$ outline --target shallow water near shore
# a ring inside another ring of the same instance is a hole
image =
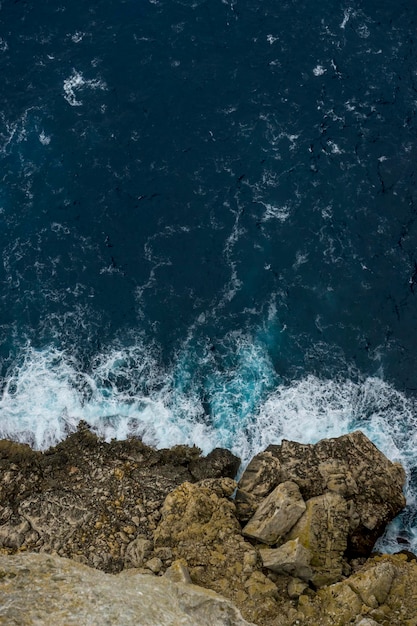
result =
[[[45,449],[65,437],[84,418],[104,438],[136,436],[160,448],[180,443],[197,444],[205,453],[217,446],[227,447],[247,461],[254,453],[283,438],[311,442],[361,428],[388,457],[406,466],[408,507],[381,543],[384,550],[417,549],[416,408],[417,338],[416,334],[417,260],[415,108],[417,89],[415,34],[417,8],[409,0],[392,5],[389,0],[322,4],[194,0],[138,0],[78,2],[27,2],[0,2],[0,59],[3,81],[0,109],[0,237],[2,254],[0,308],[0,435]]]

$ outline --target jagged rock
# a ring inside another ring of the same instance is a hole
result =
[[[43,554],[25,554],[14,556],[0,556],[0,592],[1,600],[0,623],[10,626],[32,626],[37,623],[46,626],[67,626],[79,624],[105,624],[113,626],[170,626],[175,623],[187,626],[250,626],[231,603],[213,592],[193,585],[176,584],[163,577],[153,577],[136,574],[130,569],[127,574],[110,575],[60,557]]]
[[[362,626],[370,626],[375,623],[396,626],[412,625],[416,623],[417,589],[417,561],[407,561],[406,555],[386,555],[369,559],[363,568],[343,581],[320,589],[315,596],[301,596],[299,600],[299,609],[303,616],[299,623],[304,626],[345,626],[350,623]]]
[[[341,579],[344,562],[344,556],[347,546],[347,539],[349,528],[349,510],[346,500],[338,494],[333,492],[328,492],[322,495],[307,500],[305,512],[287,535],[287,539],[297,539],[310,553],[313,572],[311,579],[317,587],[335,582]]]
[[[206,456],[190,463],[189,465],[189,469],[194,479],[198,481],[208,478],[213,478],[228,477],[234,479],[240,467],[240,459],[234,455],[228,450],[221,448],[216,448]]]
[[[405,505],[405,500],[402,490],[405,480],[405,472],[399,464],[390,462],[360,430],[334,439],[325,439],[314,445],[301,444],[284,440],[280,446],[272,445],[266,449],[279,461],[282,476],[297,483],[305,500],[330,491],[338,494],[353,502],[356,520],[351,526],[348,539],[350,556],[369,555],[376,540],[382,533],[385,527],[401,510]]]
[[[265,549],[259,550],[264,567],[280,574],[285,574],[299,578],[308,581],[313,577],[313,572],[310,566],[311,558],[311,552],[301,544],[298,538],[287,542],[276,549]]]
[[[184,483],[168,495],[161,511],[161,519],[154,535],[155,548],[168,545],[172,550],[175,559],[181,559],[187,566],[193,583],[212,589],[237,603],[244,617],[261,624],[273,624],[274,615],[278,614],[277,600],[278,594],[277,586],[260,571],[262,565],[257,552],[250,543],[242,538],[240,525],[235,515],[235,504],[224,495],[233,493],[233,481],[229,479],[220,479],[216,481],[202,481],[196,484]]]
[[[228,451],[219,449],[204,459],[196,447],[177,446],[169,450],[156,450],[135,439],[106,443],[95,436],[82,421],[77,431],[60,444],[44,453],[31,450],[29,446],[0,440],[0,548],[12,553],[18,550],[56,552],[61,556],[77,558],[92,566],[111,572],[117,572],[126,567],[141,567],[148,556],[141,554],[135,539],[139,536],[151,542],[160,517],[160,510],[167,494],[184,481],[195,481],[194,475],[204,475],[205,479],[217,478],[224,468],[227,476],[238,467],[238,459]]]
[[[238,518],[242,521],[247,521],[255,512],[257,507],[263,498],[267,496],[281,481],[281,474],[279,461],[269,452],[261,452],[252,459],[246,468],[239,482],[237,491],[235,497],[235,501]]]
[[[298,487],[294,482],[286,481],[277,486],[261,503],[257,509],[254,515],[245,526],[242,531],[244,535],[258,540],[263,543],[271,545],[279,543],[305,511],[306,505],[301,495]]]
[[[261,499],[268,495],[277,484],[282,481],[282,474],[279,460],[270,452],[266,451],[258,454],[252,459],[246,468],[239,482],[239,489],[250,493],[256,498]]]
[[[279,446],[271,446],[250,463],[236,490],[234,456],[217,450],[206,462],[195,447],[177,446],[170,450],[154,450],[135,440],[105,444],[81,424],[79,431],[46,453],[34,452],[27,446],[0,441],[0,554],[29,550],[54,552],[110,572],[125,571],[109,579],[104,573],[74,574],[81,604],[73,603],[61,622],[70,625],[69,615],[75,614],[75,623],[84,623],[84,601],[99,607],[109,624],[136,624],[166,624],[156,612],[155,622],[138,621],[135,601],[148,593],[142,579],[157,593],[155,611],[164,606],[175,613],[176,624],[213,624],[222,610],[216,605],[207,621],[202,606],[210,608],[212,595],[189,598],[193,585],[160,590],[159,584],[171,584],[169,578],[196,583],[223,595],[237,604],[244,617],[260,626],[344,626],[349,623],[366,624],[414,625],[412,607],[417,606],[417,562],[407,555],[366,560],[375,539],[404,504],[402,489],[405,472],[396,464],[390,463],[361,432],[309,446],[285,441]],[[67,583],[67,567],[51,577],[44,562],[38,576],[42,588],[48,576],[53,584],[51,609],[58,598],[57,588],[73,597]],[[0,606],[0,623],[15,626],[27,623],[18,603]],[[0,585],[11,595],[13,579],[21,592],[30,580],[30,569],[8,578],[0,569]],[[239,521],[249,521],[246,528],[256,522],[264,531],[244,539]],[[114,600],[115,613],[107,609],[106,589],[119,593],[121,600]],[[48,603],[42,597],[39,606],[42,624],[60,624],[53,612],[53,622],[41,612]],[[283,505],[298,503],[298,519],[292,519]],[[234,624],[235,614],[226,609],[223,623]],[[138,580],[139,590],[130,606],[130,588]],[[260,547],[259,538],[268,545],[284,544],[275,550]],[[281,561],[273,563],[271,553],[279,552]],[[178,619],[178,609],[187,615]],[[93,575],[105,577],[97,582]],[[308,587],[300,577],[312,583]]]

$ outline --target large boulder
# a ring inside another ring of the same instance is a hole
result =
[[[245,521],[249,519],[254,513],[261,500],[269,494],[278,484],[281,480],[280,464],[277,458],[273,456],[271,452],[261,452],[252,458],[245,470],[239,482],[238,488],[235,495],[235,501],[237,509],[237,514],[240,520]]]
[[[401,466],[388,460],[362,432],[356,431],[334,439],[325,439],[313,445],[296,443],[284,440],[281,445],[272,445],[264,452],[254,458],[242,476],[238,486],[238,500],[259,504],[258,476],[267,476],[268,494],[283,481],[291,481],[297,484],[305,501],[329,492],[337,494],[349,503],[350,524],[347,549],[349,556],[368,556],[376,540],[383,532],[386,526],[405,506],[403,487],[405,480],[405,472]],[[241,518],[244,522],[248,507],[243,507],[245,512]]]
[[[344,556],[346,551],[349,528],[349,509],[346,500],[337,493],[327,492],[322,495],[311,498],[307,501],[305,512],[287,535],[288,540],[298,540],[309,552],[311,556],[310,564],[312,569],[311,581],[318,587],[338,581],[342,576],[345,561]]]
[[[46,626],[65,626],[85,624],[106,624],[110,626],[170,626],[175,623],[185,626],[251,626],[230,602],[213,592],[190,584],[174,583],[167,578],[141,574],[132,569],[113,576],[64,558],[43,554],[23,554],[14,556],[0,556],[0,594],[1,600],[0,623],[10,626],[32,626],[37,623]]]
[[[161,519],[154,533],[155,553],[168,548],[172,553],[173,559],[186,563],[192,582],[220,593],[237,604],[245,618],[258,624],[272,625],[278,623],[285,611],[285,607],[280,608],[278,601],[285,602],[284,596],[281,598],[277,585],[262,570],[262,563],[258,551],[242,537],[241,528],[236,516],[236,507],[230,497],[234,491],[236,483],[230,479],[219,479],[215,480],[205,480],[196,484],[184,483],[168,494],[161,512]]]
[[[285,441],[279,446],[271,446],[252,460],[239,483],[237,494],[237,513],[242,523],[246,522],[249,511],[253,513],[243,529],[243,535],[270,546],[278,546],[286,542],[297,540],[309,551],[311,571],[310,581],[317,587],[337,582],[349,570],[348,559],[360,556],[368,556],[376,540],[382,533],[386,526],[405,505],[405,500],[402,490],[406,475],[400,465],[389,461],[367,438],[364,434],[358,431],[335,439],[323,440],[314,445]],[[265,486],[260,480],[265,476]]]
[[[337,493],[353,504],[355,521],[349,533],[348,542],[350,555],[368,556],[376,540],[383,532],[386,526],[405,506],[403,488],[405,481],[405,472],[400,464],[390,462],[360,430],[334,439],[325,439],[312,446],[284,440],[280,446],[270,445],[267,450],[279,461],[280,467],[279,482],[283,478],[296,482],[305,500],[329,492]]]

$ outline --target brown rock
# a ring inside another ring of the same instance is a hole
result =
[[[267,450],[279,461],[283,476],[297,483],[305,500],[332,491],[354,502],[356,520],[349,532],[348,548],[350,557],[363,555],[368,556],[376,540],[382,533],[385,527],[401,510],[406,503],[402,490],[405,480],[404,470],[399,464],[390,462],[362,432],[356,431],[335,439],[325,439],[314,445],[301,444],[284,440],[280,446],[269,446]]]
[[[240,467],[240,459],[234,455],[228,450],[221,448],[216,448],[205,457],[199,458],[189,464],[189,469],[194,479],[198,481],[208,478],[217,478],[226,477],[234,479]]]
[[[168,495],[163,506],[161,520],[154,534],[155,547],[168,546],[172,549],[174,559],[181,559],[188,569],[193,583],[212,589],[237,603],[245,618],[260,624],[274,624],[274,617],[278,612],[277,600],[278,596],[277,586],[261,572],[261,562],[255,549],[242,538],[240,525],[235,515],[235,506],[232,501],[221,494],[232,492],[223,481],[231,479],[219,479],[218,484],[214,481],[202,481],[196,484],[184,483]]]
[[[311,552],[301,544],[299,538],[287,542],[276,549],[265,549],[259,550],[264,567],[273,571],[279,574],[284,574],[302,579],[306,581],[310,580],[313,576],[313,572],[310,566],[311,558]]]
[[[164,576],[173,582],[181,583],[186,584],[191,584],[191,579],[188,568],[184,559],[179,559],[174,561],[170,567],[165,572]]]
[[[242,531],[244,535],[255,539],[269,545],[278,544],[294,525],[306,509],[306,505],[301,495],[298,487],[294,482],[286,481],[277,486],[261,503],[252,517]]]
[[[311,565],[313,572],[311,579],[317,587],[333,583],[340,579],[342,575],[349,528],[349,512],[346,500],[337,493],[329,492],[307,500],[305,512],[287,535],[286,539],[297,539],[311,553]]]
[[[0,440],[0,548],[12,552],[27,549],[38,551],[56,552],[62,556],[83,559],[90,565],[115,573],[125,567],[140,566],[145,562],[134,547],[133,540],[138,534],[151,541],[160,516],[160,510],[167,494],[184,481],[194,481],[196,473],[208,480],[220,476],[223,470],[228,474],[236,471],[238,459],[227,451],[218,449],[203,459],[197,447],[177,446],[169,450],[154,450],[136,439],[106,443],[95,436],[82,421],[77,431],[60,444],[44,453],[32,451],[29,446]]]
[[[416,624],[417,588],[417,562],[408,560],[402,555],[381,556],[370,559],[362,569],[345,580],[336,584],[320,589],[316,595],[309,597],[301,596],[299,607],[304,616],[300,623],[304,626],[344,626],[350,623],[362,626],[369,626],[374,623],[392,626],[402,626]]]

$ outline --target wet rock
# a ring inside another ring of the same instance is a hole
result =
[[[227,450],[222,448],[216,448],[205,457],[197,459],[189,464],[189,469],[194,479],[198,481],[208,478],[213,478],[228,477],[234,479],[240,467],[240,459]]]
[[[299,519],[306,509],[306,505],[301,495],[298,486],[293,482],[287,481],[280,484],[261,502],[254,515],[245,526],[242,531],[244,535],[255,539],[263,543],[271,545],[279,543]]]

